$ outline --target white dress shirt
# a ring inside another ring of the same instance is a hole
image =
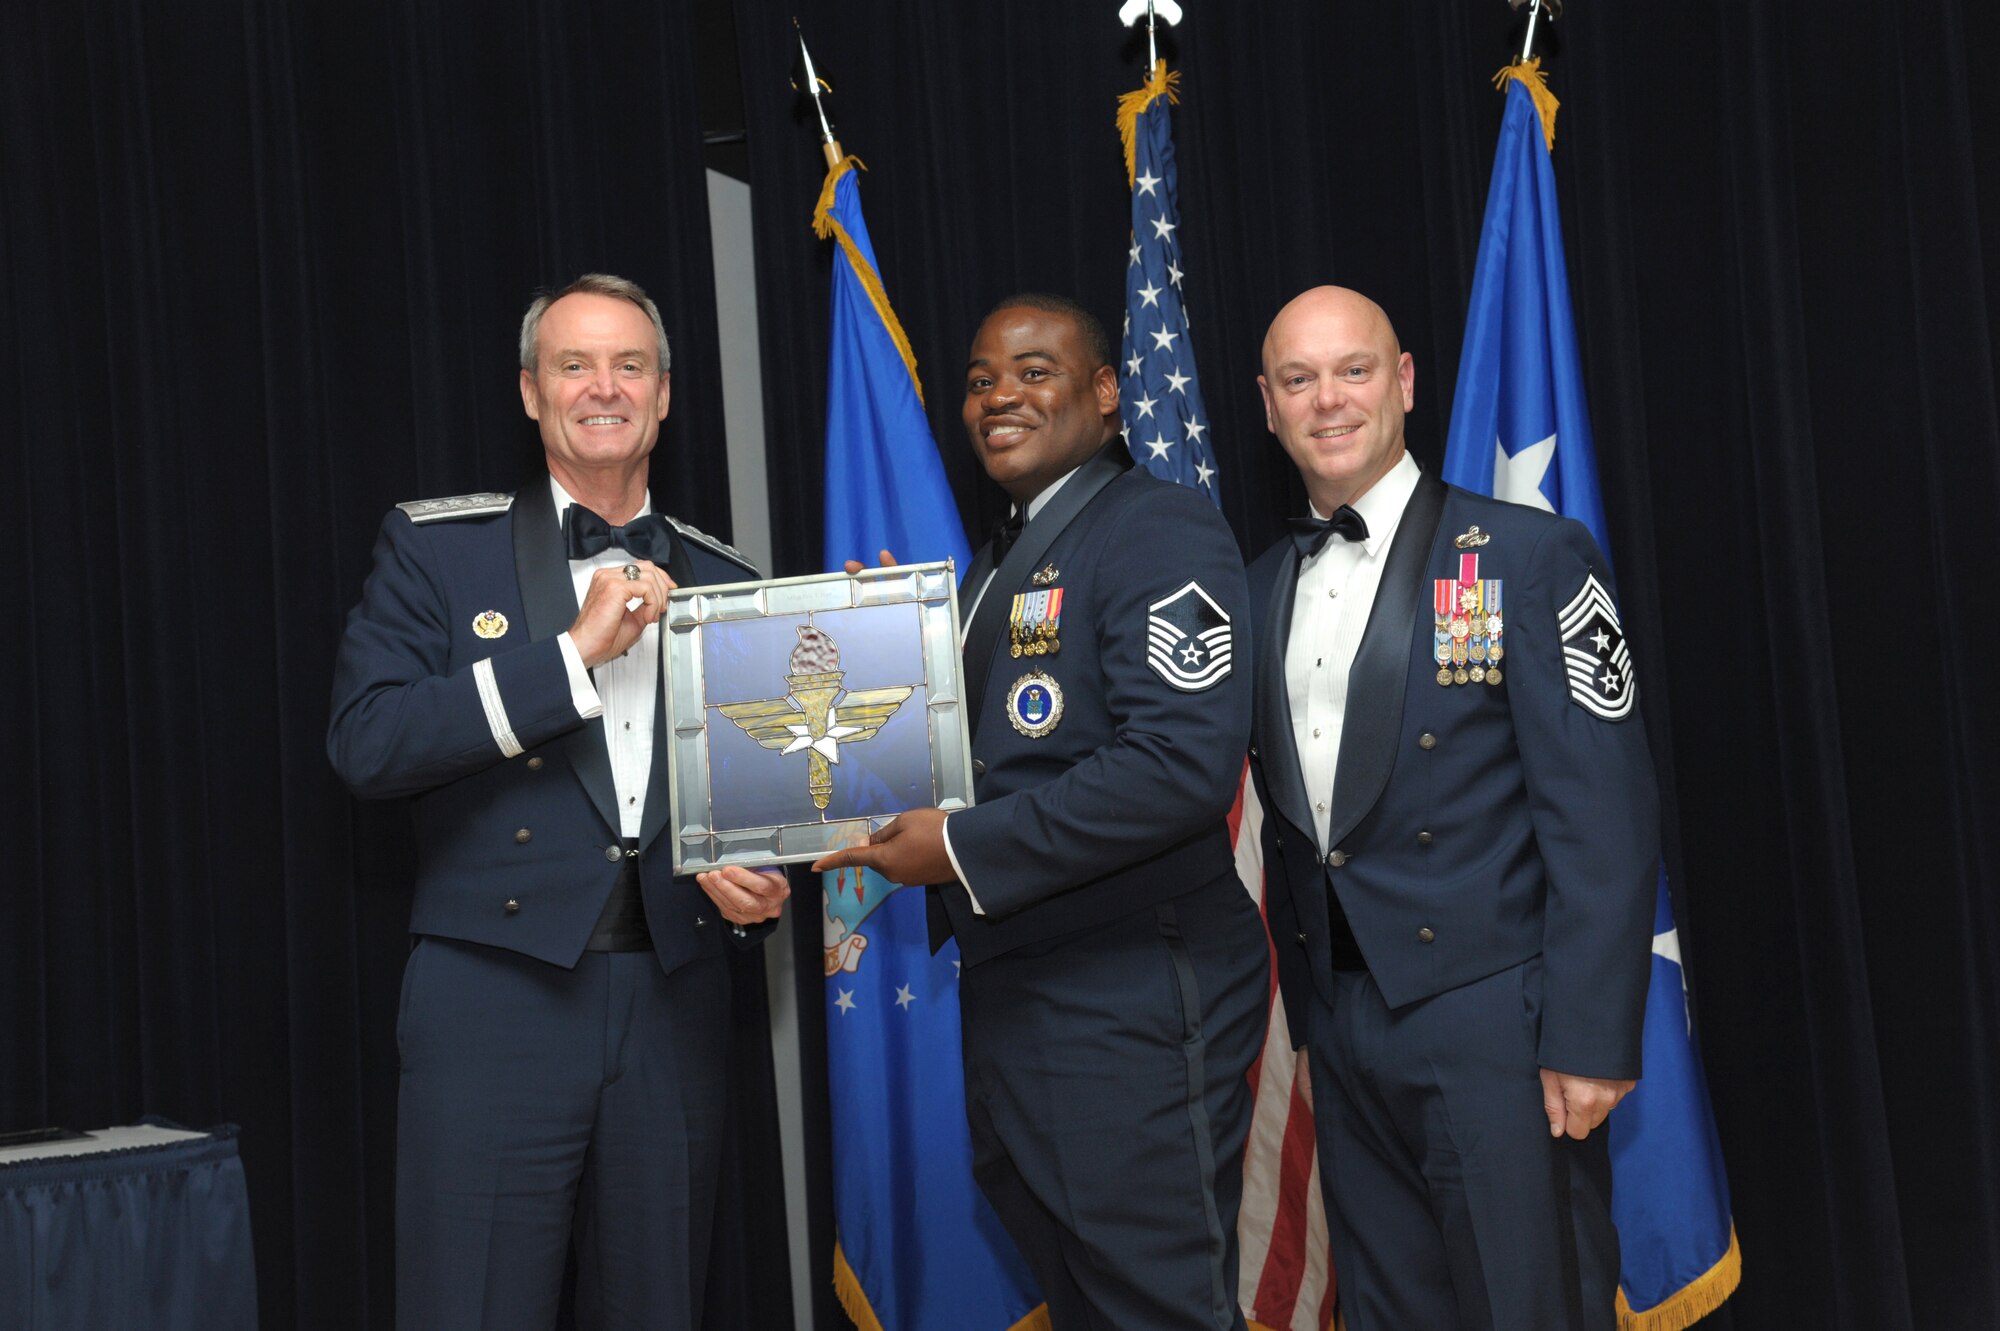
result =
[[[983,916],[985,912],[979,903],[951,845],[948,815],[941,829],[947,856],[958,879],[966,888],[974,913]],[[1025,523],[1032,522],[1076,471],[1072,469],[1032,498],[1027,506]],[[974,594],[970,609],[961,620],[961,648],[963,647],[964,635],[998,569],[997,561]]]
[[[629,651],[588,671],[567,631],[558,638],[568,670],[573,700],[579,716],[586,720],[602,715],[623,837],[635,838],[640,834],[653,754],[653,732],[659,689],[660,646],[658,624],[647,626]],[[614,545],[591,558],[569,561],[579,609],[595,569],[619,567],[632,562],[632,554]],[[551,475],[550,482],[559,525],[574,500]],[[649,497],[635,517],[652,513]]]
[[[1334,535],[1300,567],[1285,660],[1285,670],[1296,748],[1321,850],[1326,850],[1337,763],[1343,731],[1350,672],[1373,605],[1390,545],[1421,472],[1407,451],[1387,474],[1350,505],[1364,519],[1369,535],[1356,543]],[[1331,516],[1314,510],[1314,516],[1324,520]]]

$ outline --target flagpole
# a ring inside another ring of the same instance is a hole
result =
[[[1532,54],[1532,45],[1537,23],[1542,6],[1542,0],[1530,0],[1530,18],[1519,60],[1523,63],[1529,60]]]
[[[819,121],[823,144],[823,152],[830,169],[838,166],[844,155],[840,144],[835,135],[821,98],[821,90],[832,91],[831,86],[818,76],[803,38],[802,28],[795,16],[793,22],[798,33],[806,80],[806,92],[810,94]]]

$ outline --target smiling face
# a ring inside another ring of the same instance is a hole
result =
[[[996,309],[981,325],[971,348],[962,418],[976,454],[987,473],[1021,506],[1094,454],[1105,442],[1118,414],[1118,388],[1115,372],[1089,353],[1088,342],[1071,316],[1026,306]]]
[[[1362,495],[1395,466],[1404,451],[1404,416],[1413,406],[1414,367],[1410,354],[1400,350],[1393,328],[1380,307],[1353,290],[1321,286],[1298,296],[1278,313],[1263,343],[1263,374],[1258,377],[1269,427],[1299,469],[1315,508],[1324,515]]]
[[[580,291],[555,301],[543,314],[536,335],[536,369],[520,371],[520,390],[526,414],[538,423],[550,471],[573,496],[591,488],[588,476],[607,472],[625,474],[644,466],[669,409],[669,376],[659,364],[657,334],[645,310],[627,300]]]

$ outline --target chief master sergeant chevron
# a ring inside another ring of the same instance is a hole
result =
[[[754,578],[742,556],[683,522],[652,512],[647,462],[669,408],[668,344],[656,305],[631,282],[594,273],[529,305],[520,335],[521,400],[539,427],[547,463],[518,492],[403,503],[384,519],[361,600],[349,617],[336,665],[329,752],[338,774],[363,798],[409,796],[420,857],[401,1005],[396,1214],[398,1325],[407,1328],[552,1328],[573,1236],[581,1326],[698,1327],[723,1125],[729,991],[723,948],[760,939],[787,895],[781,877],[737,868],[700,876],[699,884],[672,877],[659,618],[670,587]]]
[[[1415,370],[1382,309],[1354,291],[1321,286],[1281,309],[1262,346],[1267,423],[1300,471],[1315,514],[1250,566],[1258,655],[1253,764],[1264,806],[1269,918],[1291,1030],[1310,1047],[1322,1180],[1343,1319],[1350,1331],[1606,1331],[1613,1326],[1619,1251],[1609,1212],[1610,1167],[1602,1121],[1638,1077],[1658,842],[1655,784],[1603,559],[1582,524],[1449,487],[1422,475],[1403,445]]]
[[[863,848],[837,852],[814,867],[863,863],[899,883],[931,883],[933,945],[948,931],[962,948],[961,1010],[966,1098],[977,1180],[1040,1283],[1054,1329],[1238,1331],[1236,1225],[1251,1098],[1246,1074],[1263,1041],[1269,993],[1268,946],[1257,909],[1238,879],[1226,821],[1246,748],[1250,698],[1243,573],[1233,535],[1205,497],[1134,468],[1117,434],[1118,389],[1107,336],[1095,317],[1067,298],[1025,293],[999,302],[972,342],[962,416],[975,455],[1018,506],[1007,530],[975,555],[959,593],[968,610],[963,649],[977,805],[945,816],[934,809],[905,812]]]

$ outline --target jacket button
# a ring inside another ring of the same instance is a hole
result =
[[[518,900],[509,898],[504,904],[503,908],[506,913],[511,914],[517,913],[520,909],[520,904]]]
[[[1433,834],[1426,830],[1420,831],[1417,835],[1417,841],[1420,846],[1427,846],[1431,845],[1434,839]]]
[[[1274,835],[1274,849],[1281,851],[1284,844],[1281,836]]]
[[[539,755],[528,758],[527,767],[531,770],[538,771],[544,767],[545,760]]]
[[[1258,750],[1254,744],[1248,747],[1248,755],[1253,758],[1257,757]]]
[[[1432,929],[1427,926],[1420,928],[1417,932],[1417,937],[1418,941],[1428,944],[1434,941],[1435,935]]]
[[[604,854],[607,861],[614,862],[618,861],[621,857],[621,847],[616,845],[606,846]]]
[[[524,844],[529,842],[532,837],[531,829],[521,828],[514,833],[514,839],[517,844]]]
[[[1434,734],[1425,731],[1419,736],[1418,743],[1420,748],[1427,751],[1435,748],[1438,742]]]
[[[1302,929],[1296,933],[1297,941],[1302,945],[1308,945],[1309,942],[1307,934]]]
[[[973,759],[971,765],[972,772],[976,775],[983,775],[986,771],[986,765],[983,760]]]
[[[696,916],[694,922],[695,926],[700,927],[705,926],[707,922],[705,916]]]
[[[1328,854],[1326,861],[1330,868],[1342,868],[1348,861],[1348,855],[1341,849],[1335,849]]]

